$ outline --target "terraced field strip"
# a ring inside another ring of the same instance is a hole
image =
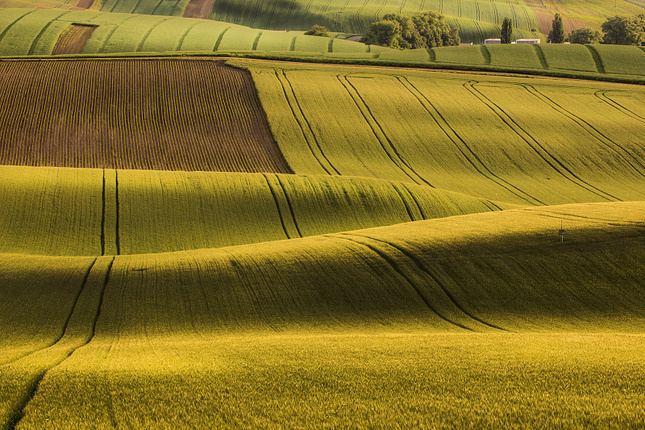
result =
[[[72,24],[72,26],[60,36],[52,52],[52,55],[69,54],[79,54],[83,52],[83,49],[88,40],[96,28],[96,26],[81,25],[77,24]]]
[[[289,173],[290,169],[273,140],[249,73],[209,60],[144,60],[10,61],[0,63],[0,99],[4,108],[0,121],[0,163],[20,165],[105,168],[118,169],[162,169]]]
[[[109,170],[0,166],[0,198],[4,204],[0,219],[0,253],[75,256],[79,255],[100,256],[162,252],[222,247],[311,236],[440,217],[505,209],[513,206],[421,186],[366,178],[199,172],[178,172],[131,170]]]

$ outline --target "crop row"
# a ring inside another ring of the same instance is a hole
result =
[[[334,67],[289,68],[281,64],[279,73],[269,65],[245,64],[254,70],[254,78],[278,143],[295,172],[318,174],[333,168],[338,174],[371,177],[416,183],[501,201],[525,204],[553,204],[579,201],[642,200],[645,175],[644,106],[641,91],[605,84],[571,84],[498,77],[470,76],[461,77],[436,73],[410,72],[398,75],[391,70],[357,69],[348,75],[346,70]],[[598,92],[617,96],[609,101],[598,96]]]
[[[118,60],[102,61],[4,62],[0,65],[0,100],[4,108],[0,114],[0,163],[18,165],[191,170],[288,172],[289,168],[274,143],[248,72],[224,66],[214,61],[173,61]]]

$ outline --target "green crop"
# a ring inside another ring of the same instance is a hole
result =
[[[314,64],[240,59],[219,62],[209,59],[125,54],[109,58],[42,57],[0,60],[0,267],[0,429],[87,428],[418,428],[642,428],[645,307],[645,89],[636,85],[531,76],[371,66]],[[71,24],[97,24],[84,49],[177,50],[182,49],[270,51],[322,61],[405,61],[411,64],[552,72],[566,70],[595,77],[637,73],[639,50],[565,46],[462,47],[402,52],[330,39],[190,19],[71,11],[10,11],[0,32],[0,47],[25,16],[36,22],[19,49],[53,50],[63,33],[74,48]],[[494,16],[483,4],[466,1],[443,3],[484,20]],[[494,10],[516,15],[526,8],[517,1]],[[177,15],[185,4],[161,5]],[[133,5],[113,2],[102,6],[116,9]],[[294,5],[293,16],[306,16]]]

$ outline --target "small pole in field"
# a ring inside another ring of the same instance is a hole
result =
[[[565,231],[563,228],[563,223],[561,219],[561,227],[559,231],[560,238],[560,242],[562,242],[564,241],[564,237]]]

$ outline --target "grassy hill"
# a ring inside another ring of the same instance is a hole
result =
[[[452,25],[459,28],[463,40],[481,43],[485,38],[498,36],[501,23],[505,16],[514,19],[518,35],[535,38],[538,24],[534,12],[520,0],[480,2],[475,0],[443,1],[431,0],[413,1],[390,0],[379,3],[359,1],[332,0],[326,1],[279,0],[258,2],[244,0],[232,1],[184,0],[173,2],[154,0],[150,1],[114,0],[99,2],[59,2],[48,0],[1,0],[0,7],[44,7],[62,9],[90,9],[104,12],[185,17],[211,19],[260,29],[305,31],[315,24],[324,25],[336,32],[359,34],[367,30],[370,24],[389,12],[409,15],[428,10],[436,11],[444,14]]]
[[[509,71],[518,71],[528,73],[643,82],[645,74],[645,51],[635,46],[575,45],[509,45],[467,46],[409,50],[398,50],[366,45],[337,38],[306,36],[301,32],[259,30],[223,22],[185,18],[96,12],[14,8],[4,10],[0,23],[0,56],[20,57],[24,56],[79,55],[183,55],[192,54],[248,56],[277,59],[368,64],[412,65],[417,67]],[[153,73],[150,83],[157,79]]]
[[[633,411],[641,396],[635,376],[642,367],[643,277],[642,203],[612,203],[591,205],[575,205],[453,217],[302,239],[176,253],[66,259],[63,271],[60,257],[3,255],[3,291],[14,300],[2,302],[5,323],[14,329],[3,338],[3,350],[9,350],[0,379],[3,387],[0,417],[12,423],[18,415],[22,428],[37,428],[63,422],[74,428],[92,419],[98,426],[116,422],[142,427],[167,419],[179,427],[214,422],[246,428],[284,420],[304,426],[322,422],[325,408],[346,410],[335,420],[365,424],[384,413],[385,402],[395,399],[399,411],[393,420],[405,424],[447,425],[452,420],[473,419],[470,412],[455,411],[442,397],[455,396],[485,414],[477,419],[484,426],[525,423],[569,426],[581,422],[580,410],[594,423],[630,425],[638,420]],[[512,335],[507,332],[636,332],[632,335]],[[10,289],[38,276],[45,269],[48,284],[30,283],[29,289]],[[567,241],[558,243],[557,222],[566,219]],[[41,327],[43,341],[25,340],[34,324]],[[596,404],[610,401],[612,408],[596,414]],[[460,396],[467,388],[492,397]],[[505,400],[499,390],[519,396],[517,401]],[[437,410],[417,419],[417,408]],[[81,401],[76,399],[89,390],[92,396]],[[436,384],[436,371],[442,372],[442,384]],[[320,396],[324,403],[309,404]],[[579,371],[588,375],[581,383]],[[52,290],[51,285],[70,285]]]
[[[249,25],[304,27],[324,19],[335,20],[343,31],[391,9],[426,9],[432,2],[374,4],[315,0],[304,6],[296,2],[169,2],[38,3],[51,9],[0,9],[0,277],[0,429],[95,428],[316,428],[320,427],[411,428],[638,428],[642,425],[645,307],[645,89],[642,85],[645,51],[636,47],[590,46],[473,46],[407,51],[370,47],[343,40],[309,37],[295,31],[272,31],[180,15],[203,14]],[[531,18],[524,3],[461,1],[436,3],[461,23],[497,23],[501,12]],[[593,80],[503,74],[499,71],[553,74]],[[280,61],[276,58],[353,64],[317,64]],[[223,60],[218,55],[260,56]]]

